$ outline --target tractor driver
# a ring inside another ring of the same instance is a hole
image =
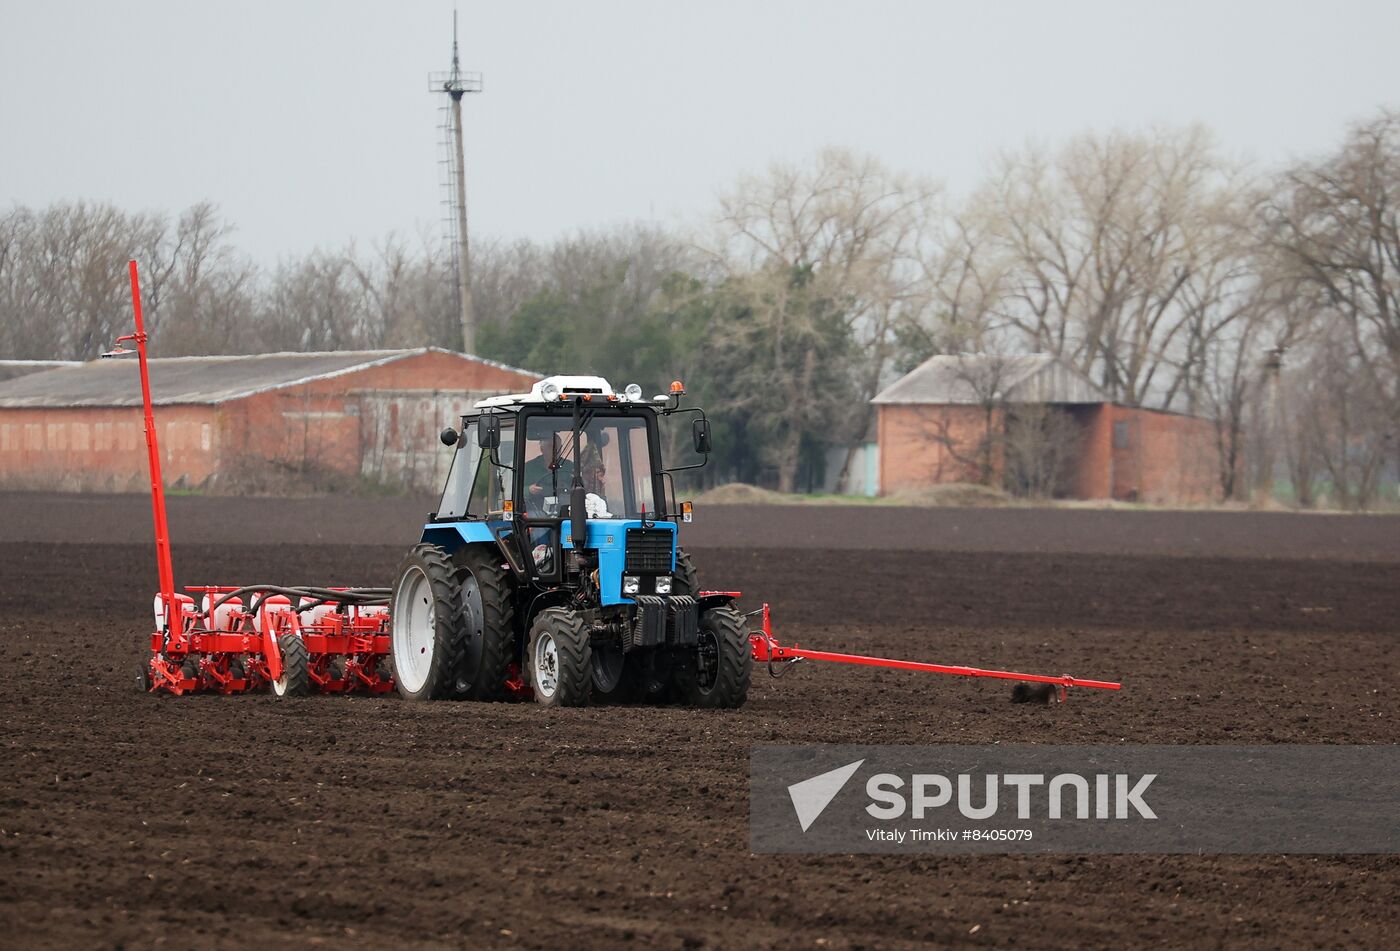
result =
[[[527,492],[527,510],[532,514],[544,514],[544,498],[566,494],[572,482],[573,466],[571,447],[572,438],[569,434],[559,433],[562,445],[557,473],[551,470],[550,466],[554,456],[554,442],[557,431],[534,432],[530,441],[530,449],[535,455],[525,463],[523,478]]]

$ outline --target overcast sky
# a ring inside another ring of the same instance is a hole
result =
[[[966,191],[998,149],[1095,130],[1201,120],[1213,127],[1230,153],[1267,166],[1328,150],[1350,121],[1400,101],[1400,1],[1072,2],[594,2],[569,2],[461,3],[463,66],[484,72],[485,91],[466,100],[471,227],[475,236],[551,238],[576,229],[640,219],[682,223],[704,216],[727,183],[776,159],[800,160],[828,143],[856,148]],[[438,226],[440,191],[437,96],[428,92],[427,72],[449,66],[452,1],[348,2],[341,0],[206,2],[0,0],[0,206],[80,199],[110,200],[126,208],[174,211],[202,199],[214,200],[237,227],[236,242],[258,260]]]

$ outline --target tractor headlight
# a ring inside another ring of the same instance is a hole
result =
[[[551,382],[544,382],[540,388],[540,395],[546,401],[553,401],[558,399],[560,395],[560,390],[558,386]]]
[[[669,576],[658,576],[655,581],[655,593],[659,595],[669,595],[672,591],[673,578]]]
[[[624,394],[627,400],[634,402],[639,402],[642,398],[642,392],[641,387],[637,384],[633,383],[627,385],[624,390]]]
[[[640,587],[640,579],[638,576],[624,575],[622,579],[622,593],[625,595],[635,595],[639,593]]]

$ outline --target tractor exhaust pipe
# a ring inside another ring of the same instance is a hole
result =
[[[570,525],[571,543],[576,551],[586,548],[587,532],[586,490],[581,477],[581,439],[579,411],[581,400],[577,395],[573,401],[572,425],[573,447],[573,472],[570,490]]]

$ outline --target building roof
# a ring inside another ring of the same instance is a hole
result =
[[[0,382],[38,372],[42,372],[67,366],[77,365],[77,361],[39,360],[0,360]]]
[[[1089,404],[1107,402],[1109,398],[1084,376],[1050,355],[999,356],[983,354],[935,355],[878,394],[872,402],[879,404],[957,404],[980,405],[987,401],[1019,403]]]
[[[342,375],[433,351],[451,353],[434,348],[155,358],[150,360],[153,404],[160,405],[193,404],[217,404],[272,390]],[[0,408],[35,408],[89,406],[134,406],[142,404],[138,365],[135,356],[68,365],[0,382]],[[464,359],[537,378],[538,374],[464,354],[453,354]]]

